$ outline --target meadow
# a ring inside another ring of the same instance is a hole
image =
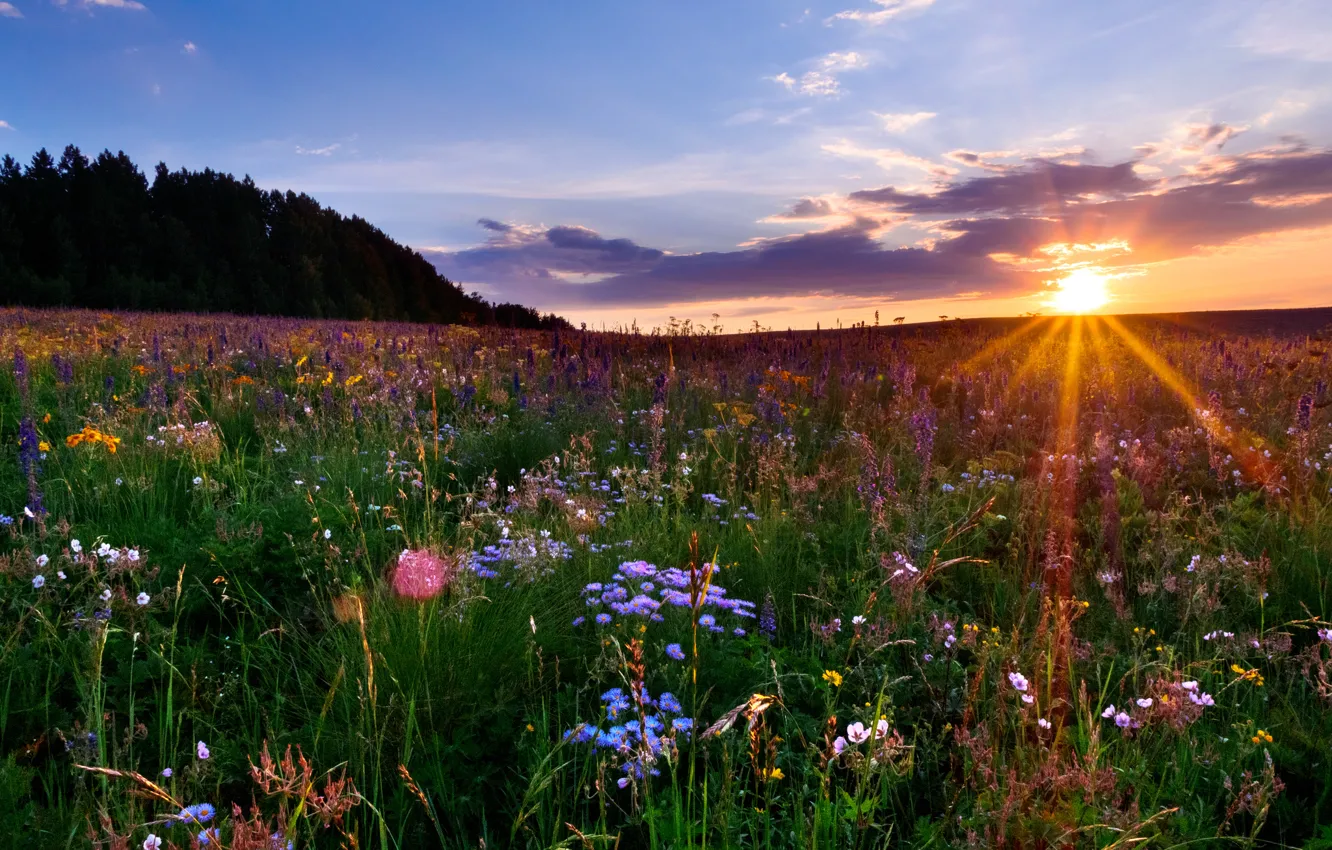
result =
[[[815,848],[1332,847],[1332,420],[1327,332],[1202,330],[1183,323],[1092,316],[721,335],[682,324],[654,334],[8,309],[0,321],[0,836],[18,848]]]

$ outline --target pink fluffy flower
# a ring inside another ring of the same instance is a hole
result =
[[[394,593],[399,596],[415,600],[428,600],[436,597],[447,588],[454,576],[454,565],[448,560],[426,550],[405,550],[400,553],[397,563],[391,571],[390,582]]]

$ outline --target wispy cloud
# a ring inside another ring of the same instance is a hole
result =
[[[182,48],[183,53],[191,55],[197,53],[198,49],[197,45],[191,41],[187,41]]]
[[[785,87],[789,91],[812,96],[837,96],[841,91],[838,75],[847,70],[866,68],[869,63],[865,56],[854,51],[832,52],[818,60],[815,67],[801,75],[798,79],[785,72],[769,78]]]
[[[878,8],[841,11],[824,21],[829,24],[838,20],[850,20],[873,26],[879,25],[902,15],[923,10],[934,4],[935,0],[872,0]]]
[[[94,8],[100,8],[119,9],[133,11],[146,11],[147,7],[142,3],[135,0],[78,0],[74,4],[74,8],[90,11]],[[69,6],[69,0],[52,0],[52,4],[58,7],[65,7]]]
[[[924,111],[911,113],[872,113],[879,119],[884,130],[892,134],[898,134],[903,133],[924,122],[937,117],[937,113]]]
[[[6,129],[10,130],[15,129],[6,121],[0,119],[0,129]]]
[[[1268,55],[1282,55],[1314,62],[1332,62],[1332,39],[1327,36],[1332,26],[1332,6],[1323,0],[1277,0],[1261,4],[1250,18],[1241,23],[1239,38],[1240,45],[1253,52]]]
[[[318,148],[306,148],[299,145],[295,147],[295,153],[304,156],[321,156],[326,157],[330,156],[341,147],[341,143],[334,143],[327,146]]]
[[[20,10],[15,7],[11,2],[0,2],[0,17],[17,18],[22,18],[23,16]]]
[[[824,144],[822,150],[840,157],[858,159],[869,159],[885,171],[892,172],[905,167],[924,172],[935,177],[946,177],[957,174],[957,170],[953,167],[895,149],[879,149],[862,147],[848,140],[843,139],[837,142]]]

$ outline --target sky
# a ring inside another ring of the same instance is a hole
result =
[[[7,0],[0,13],[0,149],[26,161],[39,147],[124,150],[148,172],[155,163],[249,174],[260,186],[306,192],[344,214],[359,214],[418,251],[468,291],[549,310],[590,326],[662,326],[674,318],[727,328],[789,327],[1085,310],[1116,313],[1332,305],[1332,3],[1327,0],[1165,0],[1070,3],[1065,0],[675,0],[671,3],[522,0],[489,3],[103,0]]]

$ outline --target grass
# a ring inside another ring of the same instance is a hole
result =
[[[1025,325],[672,337],[78,312],[0,311],[0,348],[15,355],[0,384],[0,662],[0,831],[21,847],[177,847],[567,847],[1118,847],[1141,843],[1323,847],[1331,842],[1329,560],[1332,550],[1326,343],[1316,336],[1205,331],[1151,321],[1035,320]],[[403,596],[393,568],[402,550],[429,551],[446,567],[443,592],[424,601]],[[207,803],[216,814],[181,817],[184,806]]]

